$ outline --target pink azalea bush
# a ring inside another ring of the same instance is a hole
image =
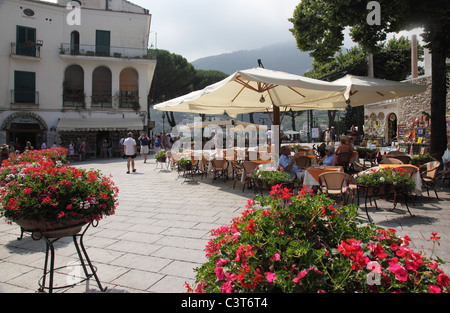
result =
[[[88,222],[101,219],[105,216],[114,214],[117,203],[118,189],[110,177],[103,176],[100,171],[79,169],[62,163],[59,158],[66,151],[59,149],[52,148],[47,150],[35,151],[3,161],[0,171],[0,216],[4,217],[11,222],[16,222],[20,220],[44,221],[49,224],[63,226],[69,222],[82,220]]]
[[[273,188],[270,196],[248,200],[247,209],[229,225],[223,226],[211,231],[211,239],[206,247],[206,254],[208,261],[197,269],[196,286],[187,285],[188,291],[229,293],[234,292],[307,292],[311,293],[324,292],[330,293],[341,292],[448,292],[450,279],[439,267],[441,260],[428,257],[422,252],[415,252],[409,246],[411,240],[406,236],[399,237],[394,229],[384,229],[371,224],[364,224],[359,220],[357,206],[338,206],[323,194],[314,195],[312,191],[304,187],[296,196],[287,188],[282,189],[279,185]],[[431,239],[434,243],[439,239],[434,233]]]

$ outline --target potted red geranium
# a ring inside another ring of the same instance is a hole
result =
[[[43,232],[48,236],[61,236],[54,230],[69,229],[71,233],[65,235],[77,234],[84,224],[100,219],[106,216],[114,214],[117,202],[118,189],[110,178],[102,175],[100,171],[75,168],[63,163],[58,159],[57,155],[64,155],[64,150],[48,150],[34,151],[20,157],[13,157],[10,161],[5,161],[0,169],[0,215],[6,218],[10,222],[15,222],[27,231],[38,231]]]

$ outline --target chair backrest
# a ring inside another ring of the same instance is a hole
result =
[[[320,174],[319,177],[318,175],[320,187],[324,182],[328,190],[342,190],[343,187],[345,182],[349,180],[349,175],[345,173],[341,172],[327,172]]]
[[[424,165],[426,166],[426,171],[424,177],[434,179],[437,173],[440,163],[439,161],[430,161],[432,162],[428,162]]]
[[[392,157],[388,158],[389,157],[385,157],[380,163],[381,164],[403,164],[401,160]]]
[[[338,154],[338,157],[339,163],[344,164],[349,163],[352,155],[354,153],[350,152],[342,152]]]
[[[311,159],[307,156],[299,156],[299,157],[295,159],[295,163],[297,166],[297,167],[301,169],[305,169],[309,167],[311,162]]]
[[[249,161],[244,161],[242,164],[245,176],[246,175],[248,175],[252,173],[253,171],[258,165],[257,163]]]
[[[225,169],[227,166],[227,161],[223,159],[213,159],[212,162],[213,168],[216,169]]]
[[[410,177],[411,177],[419,170],[415,167],[409,166],[404,166],[400,165],[397,167],[395,168],[402,168],[404,173]]]
[[[400,160],[403,164],[409,164],[409,163],[411,159],[411,157],[407,155],[396,155],[389,157],[392,159],[396,159]]]
[[[399,151],[395,150],[393,151],[391,151],[387,153],[387,155],[392,156],[400,156],[405,154]]]

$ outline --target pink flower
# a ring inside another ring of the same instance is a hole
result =
[[[428,289],[429,288],[431,293],[441,293],[441,291],[440,287],[439,287],[435,285],[428,285]]]
[[[226,281],[228,282],[223,283],[220,288],[220,291],[223,293],[230,293],[232,292],[231,287],[231,281]]]
[[[214,271],[216,274],[216,276],[219,281],[223,279],[224,275],[224,272],[222,267],[217,267]]]
[[[277,278],[275,273],[267,272],[265,272],[267,281],[270,282],[272,282]]]
[[[281,258],[279,253],[277,253],[273,255],[271,259],[275,261],[279,261],[280,259]]]
[[[394,261],[391,261],[389,266],[388,269],[390,271],[395,274],[396,278],[400,281],[402,282],[406,282],[408,278],[408,271],[402,266],[398,263]]]

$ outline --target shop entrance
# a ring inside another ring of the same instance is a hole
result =
[[[6,143],[13,145],[15,150],[23,152],[27,142],[29,141],[34,149],[40,149],[41,145],[45,140],[45,131],[47,128],[45,121],[39,116],[31,112],[18,112],[11,115],[5,119],[1,127],[2,129],[6,131]]]
[[[390,113],[387,118],[388,132],[388,143],[392,142],[395,139],[397,139],[397,117],[395,113]]]

